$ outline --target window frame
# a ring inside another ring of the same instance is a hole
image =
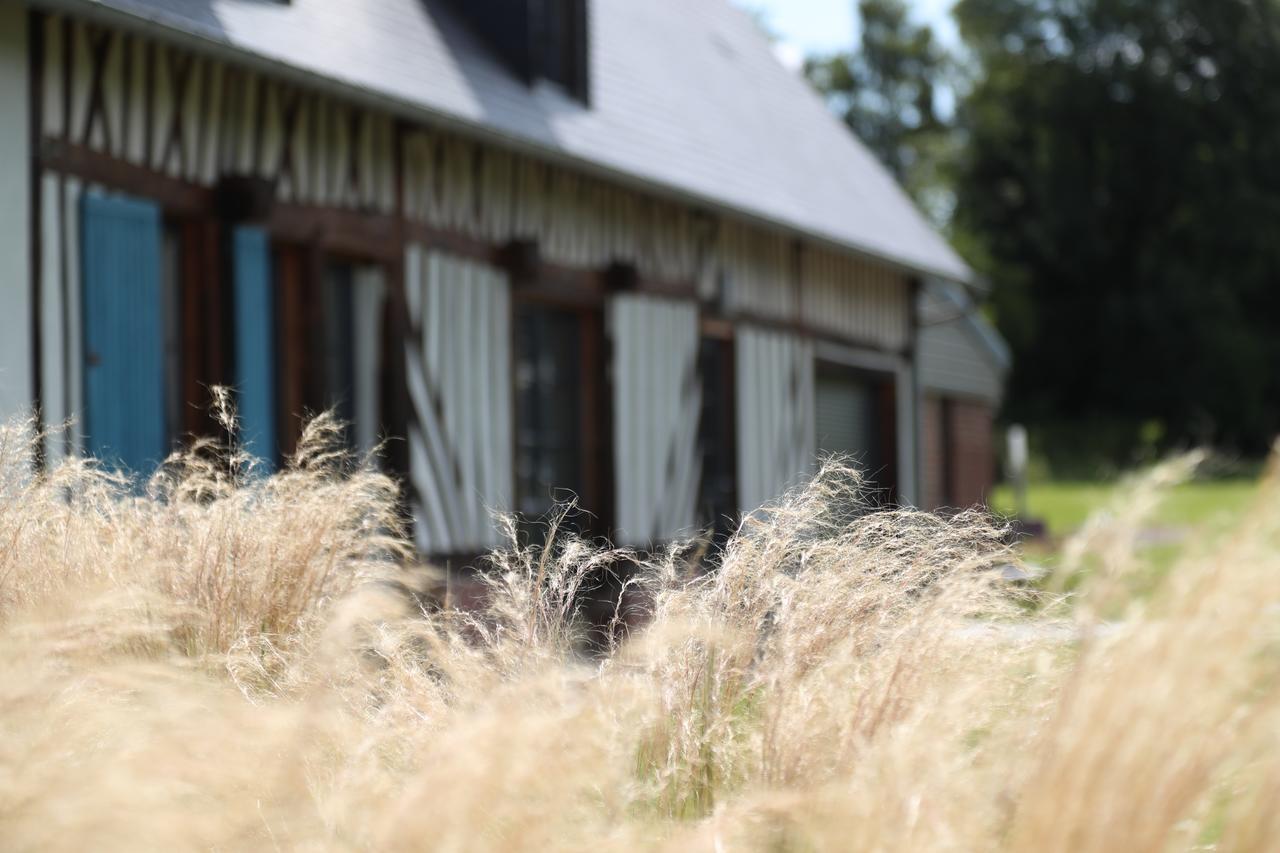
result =
[[[700,464],[696,517],[703,530],[709,530],[717,547],[733,532],[740,514],[739,487],[737,384],[737,353],[733,322],[711,317],[704,313],[699,320],[698,374],[703,397],[698,426],[698,448]],[[705,460],[709,457],[708,446],[713,442],[719,446],[717,452],[727,459],[727,478],[729,484],[717,502],[708,482],[709,472]],[[707,424],[708,410],[713,406],[719,409],[720,413],[714,426]],[[718,367],[714,394],[707,380],[710,370]],[[719,365],[709,365],[709,352],[715,349]]]
[[[534,269],[511,273],[511,377],[512,447],[514,506],[522,504],[518,472],[520,457],[519,435],[521,411],[518,392],[518,325],[521,312],[539,310],[563,312],[576,316],[579,326],[578,385],[581,403],[578,428],[580,437],[578,464],[582,484],[577,499],[581,511],[576,529],[584,536],[608,536],[612,530],[615,480],[613,452],[613,408],[609,372],[610,346],[605,325],[605,301],[607,294],[604,274],[563,268],[547,264],[535,264]],[[540,519],[522,519],[527,525]]]

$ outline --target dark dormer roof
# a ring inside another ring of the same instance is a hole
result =
[[[588,0],[449,0],[452,7],[519,78],[530,84],[540,80],[548,80],[557,84],[583,104],[589,103],[589,68],[587,46],[587,16]]]
[[[720,0],[588,0],[589,107],[548,81],[523,81],[455,11],[449,0],[45,0],[44,5],[142,20],[177,37],[194,38],[257,63],[315,76],[353,95],[405,114],[451,124],[630,184],[791,229],[916,271],[968,282],[971,272],[861,143],[826,109],[808,84],[776,61],[771,46],[748,15]]]

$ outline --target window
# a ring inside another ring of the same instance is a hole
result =
[[[698,523],[704,530],[710,529],[714,541],[719,545],[733,530],[738,510],[736,440],[736,407],[734,380],[733,341],[727,338],[704,337],[700,343],[699,367],[702,389],[702,404],[698,432],[698,440],[701,469],[698,498]]]
[[[585,0],[543,0],[543,15],[534,15],[534,65],[535,73],[559,85],[576,98],[584,102],[588,100],[587,79],[587,65],[588,59],[586,37],[587,16]]]
[[[541,305],[521,305],[516,312],[514,330],[516,508],[523,518],[531,522],[546,515],[560,502],[576,496],[581,506],[598,519],[607,518],[608,416],[604,393],[603,324],[599,310],[554,308]],[[586,516],[578,516],[570,525],[583,534],[598,527]]]
[[[585,104],[589,102],[588,1],[584,0],[452,0],[453,7],[511,70],[527,84],[543,78],[560,86],[571,96]]]
[[[276,279],[278,287],[279,368],[281,446],[285,454],[295,451],[303,415],[331,410],[345,427],[345,441],[350,448],[363,452],[373,449],[383,429],[382,391],[384,363],[385,288],[380,267],[355,261],[331,258],[321,262],[319,275],[313,278],[306,253],[299,247],[281,246],[276,253]]]
[[[363,454],[373,450],[379,439],[383,418],[381,394],[385,287],[381,268],[375,265],[345,260],[329,260],[321,280],[320,337],[313,343],[316,362],[320,367],[318,408],[332,410],[344,426],[347,445]]]
[[[319,365],[317,409],[332,410],[343,424],[350,425],[354,419],[354,408],[353,303],[353,269],[348,263],[327,263],[321,280],[319,336],[312,341],[314,362]]]

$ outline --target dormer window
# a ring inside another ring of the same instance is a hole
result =
[[[535,71],[534,75],[558,84],[573,96],[584,103],[588,102],[587,71],[587,0],[533,0],[529,5],[542,8],[532,19],[534,25],[532,40]]]
[[[588,0],[452,0],[453,6],[498,55],[503,62],[528,85],[542,79],[556,84],[585,105],[589,99]]]

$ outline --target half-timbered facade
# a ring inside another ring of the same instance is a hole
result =
[[[862,148],[772,56],[747,16],[716,1],[488,3],[526,16],[479,16],[466,4],[429,0],[341,3],[331,0],[66,0],[0,6],[1,201],[0,406],[9,414],[33,403],[43,424],[74,423],[45,442],[45,459],[83,452],[143,471],[186,435],[203,432],[210,385],[235,388],[245,444],[271,465],[294,449],[304,413],[335,408],[359,450],[389,439],[382,464],[403,476],[421,550],[434,554],[470,554],[496,544],[491,510],[537,515],[571,492],[593,516],[582,523],[632,545],[660,541],[758,506],[811,470],[819,452],[851,453],[899,500],[916,500],[919,482],[917,281],[927,274],[963,284],[970,274]],[[524,24],[490,32],[496,19]]]

